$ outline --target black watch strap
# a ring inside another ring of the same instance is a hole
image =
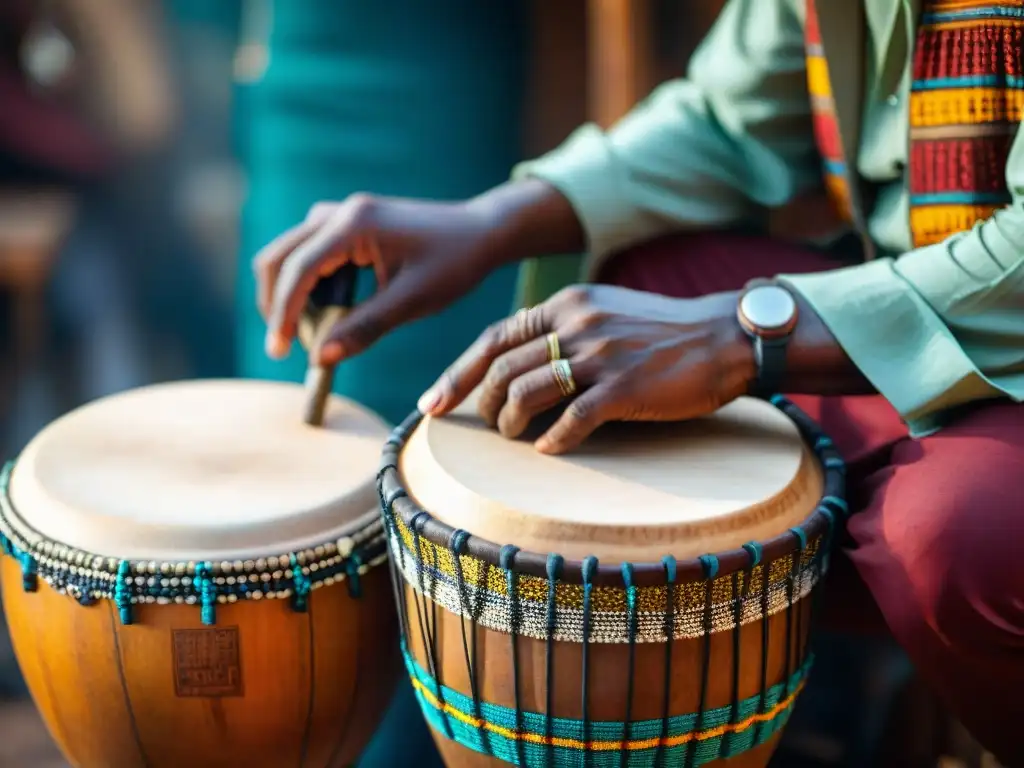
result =
[[[764,398],[777,394],[782,390],[786,369],[786,354],[790,335],[777,338],[766,338],[754,335],[753,340],[757,370],[757,377],[754,383],[754,395]]]

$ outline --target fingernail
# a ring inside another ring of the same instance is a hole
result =
[[[537,451],[541,453],[550,453],[554,447],[551,441],[546,436],[542,436],[535,441],[534,446]]]
[[[321,364],[334,365],[338,363],[343,356],[344,352],[342,344],[336,341],[331,341],[324,344],[320,350],[320,360]]]
[[[435,388],[431,388],[420,397],[417,404],[419,411],[424,414],[431,414],[440,405],[441,399],[441,394],[439,390]]]
[[[284,357],[288,354],[289,348],[288,342],[279,334],[275,332],[271,332],[266,335],[265,346],[267,355],[275,359],[279,359]]]

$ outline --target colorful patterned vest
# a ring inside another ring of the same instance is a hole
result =
[[[1005,180],[1005,164],[1024,110],[1024,54],[1024,0],[924,0],[914,51],[910,103],[909,167],[910,223],[914,247],[932,244],[971,227],[1011,201]],[[806,31],[808,81],[814,115],[815,136],[823,159],[826,187],[840,215],[852,221],[847,163],[857,160],[844,158],[835,114],[826,60],[823,56],[814,0],[808,0]]]

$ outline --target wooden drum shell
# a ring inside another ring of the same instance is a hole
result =
[[[628,647],[617,644],[594,644],[590,646],[589,715],[594,720],[622,721],[628,689]],[[478,667],[486,668],[486,675],[479,675],[481,700],[514,709],[515,705],[511,636],[477,626]],[[636,646],[632,717],[636,720],[661,718],[666,655],[664,644],[643,643]],[[432,613],[437,618],[436,633],[437,656],[444,685],[471,697],[471,689],[462,642],[461,618],[436,605]],[[704,649],[703,638],[675,640],[672,649],[672,685],[669,712],[698,712],[700,686],[687,682],[700,679]],[[582,644],[556,641],[552,657],[556,667],[553,716],[577,720],[581,718]],[[522,707],[540,713],[546,711],[546,642],[519,636],[516,640],[520,671],[519,682]],[[733,693],[732,660],[735,653],[736,632],[722,632],[711,635],[711,673],[708,680],[707,708],[730,705]],[[739,698],[744,699],[761,691],[762,621],[744,625],[739,632]],[[432,729],[432,734],[447,766],[454,768],[501,768],[509,763],[471,750]],[[769,617],[768,686],[785,680],[786,621],[792,618],[785,611]],[[763,768],[769,764],[781,730],[763,744],[733,758],[705,764],[733,768]],[[792,634],[791,659],[804,659],[810,623],[810,598],[797,603],[792,611],[799,614],[800,635]],[[430,668],[419,632],[413,629],[410,652],[422,668]],[[418,619],[414,591],[406,587],[406,598],[414,628]]]
[[[307,612],[295,612],[286,599],[241,602],[218,606],[216,626],[203,626],[197,605],[135,605],[133,625],[123,626],[115,603],[105,600],[86,608],[40,581],[36,592],[24,592],[20,565],[12,558],[0,556],[3,602],[13,645],[26,682],[50,732],[69,761],[80,768],[157,768],[245,766],[276,768],[283,765],[336,768],[352,764],[377,727],[395,689],[400,669],[398,650],[390,640],[396,632],[386,565],[375,567],[362,576],[362,597],[352,599],[344,582],[312,591]],[[217,696],[202,696],[203,690],[181,690],[188,666],[204,667]],[[201,658],[215,647],[222,647],[220,665]]]
[[[263,767],[339,768],[355,761],[374,733],[395,690],[401,666],[381,522],[376,509],[376,454],[389,429],[376,415],[343,398],[330,398],[322,427],[312,428],[300,420],[306,396],[301,386],[273,382],[216,380],[168,383],[126,392],[82,406],[47,426],[0,475],[0,590],[14,649],[32,695],[53,737],[71,764],[85,768]]]
[[[775,493],[731,516],[707,521],[705,535],[667,537],[663,528],[629,530],[628,514],[605,511],[630,500],[621,478],[637,478],[637,498],[644,498],[646,477],[615,465],[616,460],[683,468],[663,461],[668,444],[629,456],[619,444],[595,448],[578,462],[582,471],[528,455],[529,448],[494,442],[471,423],[422,421],[415,414],[394,432],[384,452],[381,490],[394,574],[403,586],[398,595],[408,671],[446,764],[455,768],[547,763],[557,749],[556,764],[581,759],[585,748],[595,765],[619,766],[628,739],[632,764],[648,764],[657,750],[671,749],[665,764],[765,768],[770,760],[810,666],[809,638],[814,604],[845,505],[842,462],[831,443],[798,409],[780,399],[777,407],[789,420],[787,429],[767,415],[768,404],[743,403],[705,428],[723,445],[750,440],[753,457],[788,443],[792,460],[775,465],[792,473]],[[531,512],[510,506],[528,497],[499,478],[486,478],[487,462],[504,477],[532,478],[527,462],[536,461],[537,472],[589,480],[590,487],[571,485],[593,501],[591,531],[583,515],[568,521],[566,489],[544,481]],[[665,492],[692,493],[680,508],[681,527],[695,500],[742,499],[741,491],[729,487],[717,498],[694,473],[718,473],[732,461],[727,450],[714,455],[679,455],[690,477]],[[752,425],[750,434],[724,426],[737,415]],[[461,440],[469,469],[459,467],[455,443]],[[579,533],[559,541],[559,529],[575,527]],[[589,547],[604,552],[600,560],[580,554]],[[567,556],[541,554],[549,544]],[[646,559],[633,560],[643,545],[650,549]],[[719,554],[700,554],[712,540]],[[693,431],[679,437],[693,447]],[[563,517],[542,519],[549,508]]]

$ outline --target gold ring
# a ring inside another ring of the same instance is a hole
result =
[[[557,359],[550,362],[555,381],[563,396],[568,397],[572,395],[576,392],[577,386],[571,370],[571,366],[568,360],[562,359]]]
[[[560,342],[557,333],[553,332],[546,335],[545,337],[549,362],[552,362],[561,358]]]

